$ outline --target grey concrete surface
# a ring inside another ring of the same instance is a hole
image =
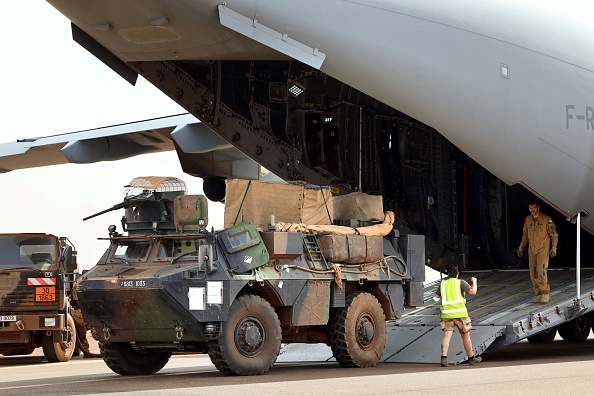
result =
[[[443,368],[436,364],[381,363],[377,367],[361,369],[343,369],[333,362],[277,363],[266,375],[249,377],[227,377],[218,372],[205,355],[174,355],[162,371],[154,375],[142,376],[121,376],[114,373],[99,359],[84,359],[80,356],[64,363],[48,363],[40,353],[28,356],[0,357],[0,395],[108,395],[120,393],[142,395],[182,394],[203,395],[390,395],[398,394],[415,395],[449,395],[470,394],[478,396],[527,394],[536,393],[540,396],[587,394],[594,385],[594,338],[584,343],[569,343],[558,339],[550,344],[533,344],[521,342],[498,351],[485,352],[483,363],[473,367],[464,364]]]

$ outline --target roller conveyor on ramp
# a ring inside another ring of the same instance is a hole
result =
[[[575,269],[548,269],[548,275],[551,288],[549,304],[533,304],[535,297],[532,289],[528,270],[463,271],[459,278],[469,281],[473,275],[478,281],[478,293],[474,295],[467,295],[467,306],[473,327],[471,335],[475,355],[480,355],[488,348],[495,349],[507,346],[529,337],[571,321],[581,316],[594,312],[594,269],[582,269],[580,273],[580,300],[577,297]],[[426,284],[424,291],[425,306],[406,310],[402,318],[388,323],[386,348],[382,357],[381,362],[435,363],[439,362],[442,333],[439,324],[439,303],[435,303],[432,298],[439,281]],[[323,344],[291,344],[282,349],[277,362],[314,361],[334,361],[330,347]],[[450,364],[463,363],[467,358],[457,329],[450,343],[448,358]]]

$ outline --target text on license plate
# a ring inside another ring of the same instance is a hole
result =
[[[16,321],[16,315],[1,315],[0,318],[0,322],[12,322]]]
[[[35,300],[37,302],[50,302],[55,301],[55,287],[36,287]]]
[[[120,281],[120,286],[121,288],[132,287],[146,287],[146,281],[144,280],[124,280]]]

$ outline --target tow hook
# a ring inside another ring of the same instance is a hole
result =
[[[182,326],[181,327],[177,321],[175,321],[175,325],[176,337],[177,340],[181,340],[183,337],[183,332],[184,330]]]
[[[105,322],[102,322],[104,326],[103,327],[103,336],[105,340],[106,341],[108,341],[110,339],[111,335],[111,329],[107,326]]]

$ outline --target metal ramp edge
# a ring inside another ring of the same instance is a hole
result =
[[[441,354],[441,342],[443,334],[439,325],[435,326],[410,325],[402,326],[397,325],[388,327],[388,334],[386,348],[381,360],[382,362],[401,363],[439,363]],[[473,324],[471,332],[471,339],[475,356],[481,355],[499,336],[505,333],[506,326],[478,326]],[[468,360],[460,336],[457,329],[451,340],[448,353],[448,364],[458,364]]]
[[[388,363],[438,363],[440,359],[440,347],[443,334],[439,326],[408,325],[404,326],[388,323],[387,333],[386,348],[380,361]],[[309,344],[296,343],[290,344],[281,349],[277,362],[324,362],[335,361],[330,347],[323,343]],[[481,355],[496,339],[505,332],[506,326],[473,326],[471,333],[471,338],[475,355]],[[448,360],[449,364],[458,364],[464,362],[467,358],[459,334],[454,334],[449,347]]]

